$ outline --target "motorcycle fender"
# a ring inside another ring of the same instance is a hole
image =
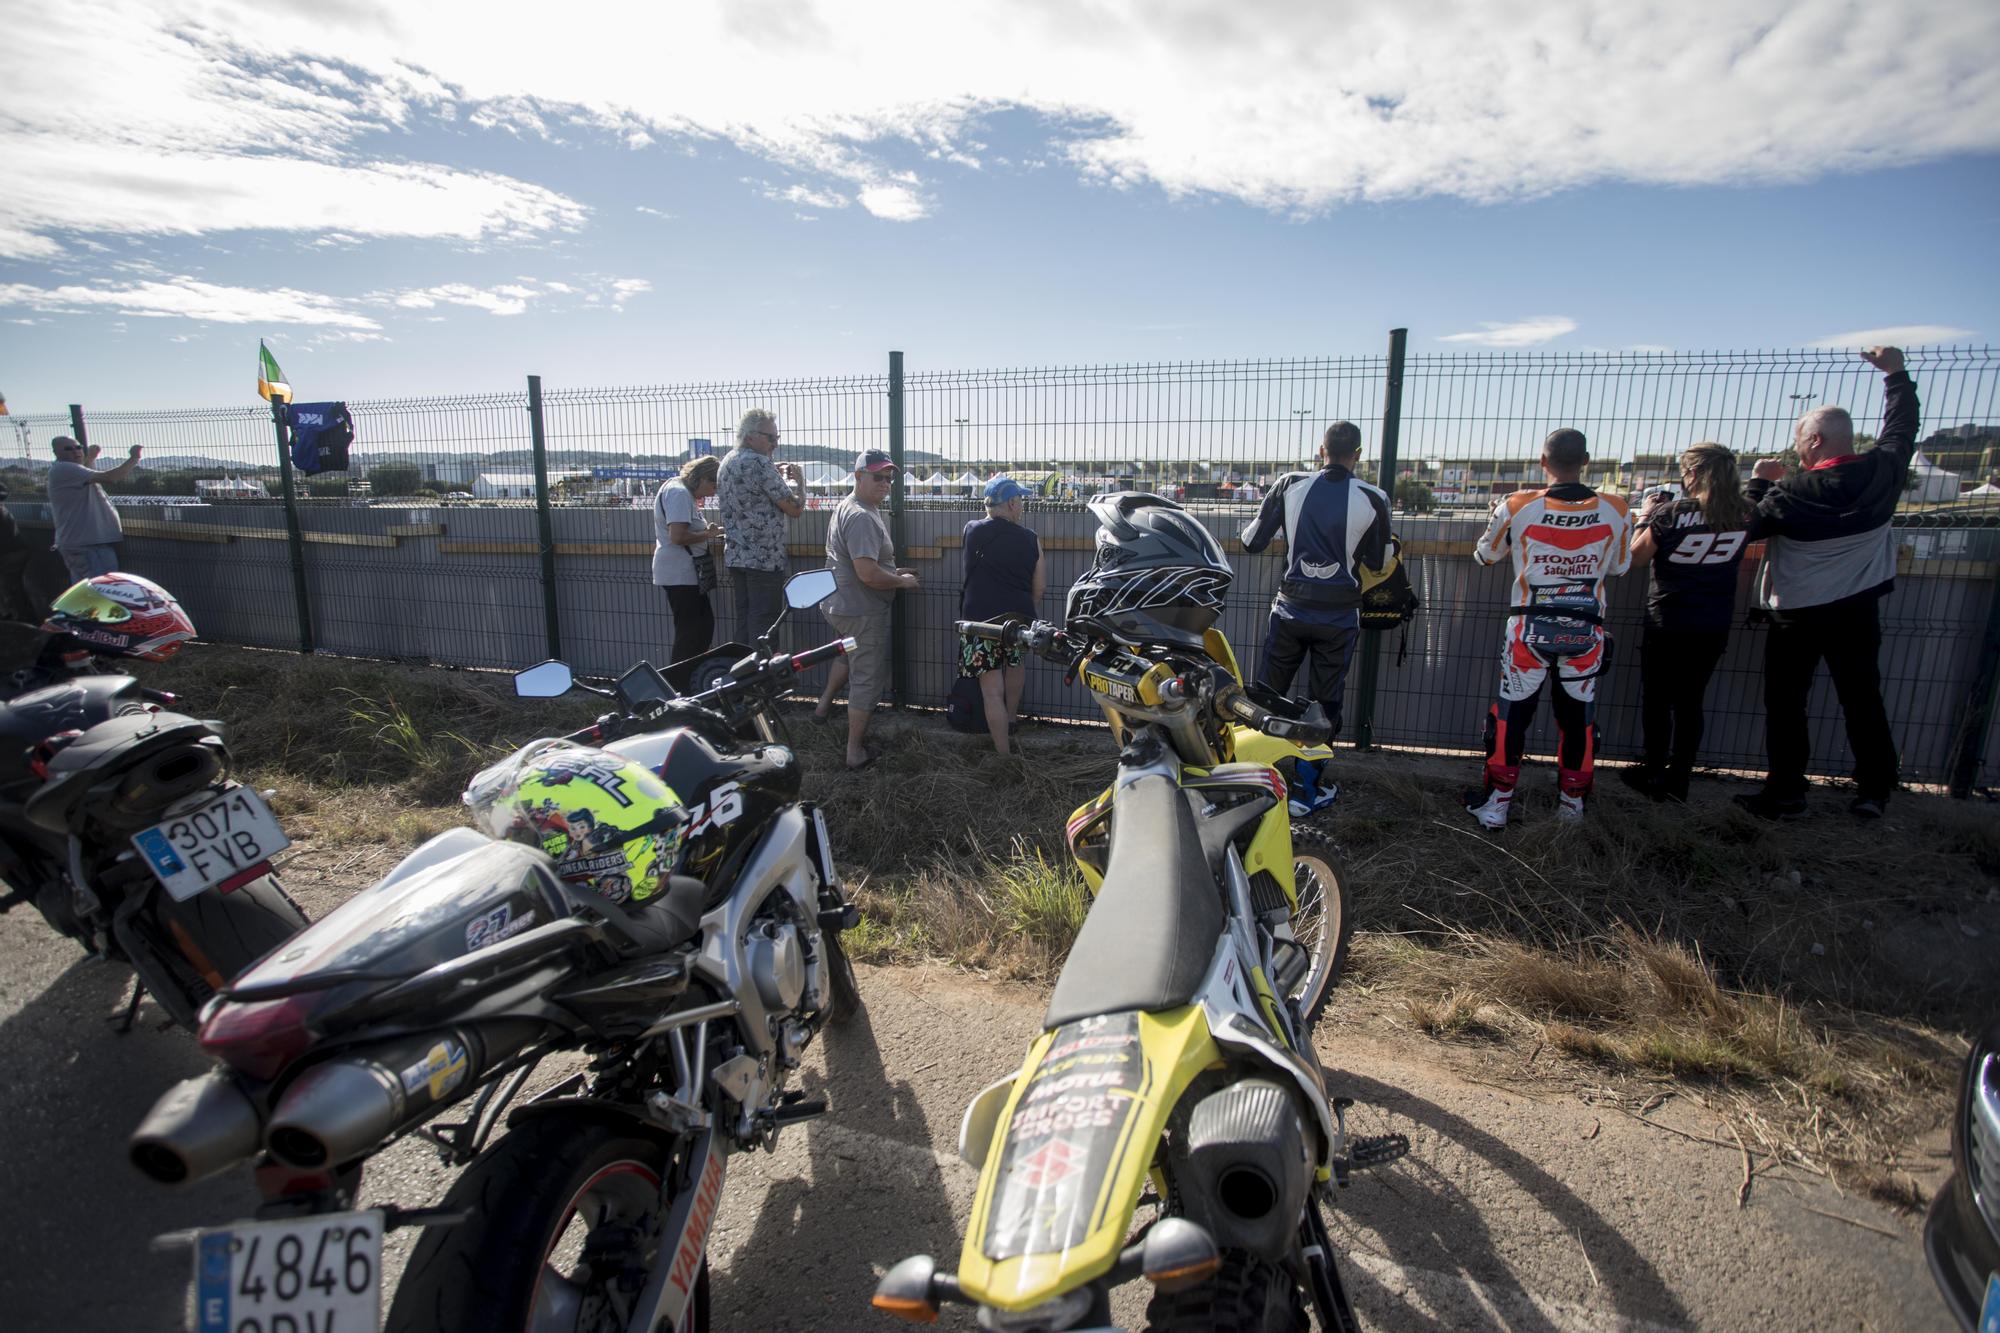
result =
[[[1044,1034],[1036,1041],[991,1130],[957,1277],[968,1298],[1008,1311],[1024,1310],[1102,1276],[1112,1267],[1125,1241],[1138,1199],[1173,1107],[1197,1074],[1221,1059],[1201,1006],[1186,1006],[1155,1014],[1129,1012],[1087,1018]]]
[[[989,1085],[978,1094],[968,1106],[962,1118],[959,1140],[960,1158],[976,1169],[983,1169],[995,1136],[995,1131],[1010,1099],[1018,1074],[1012,1074]]]
[[[712,1128],[702,1132],[692,1143],[688,1186],[674,1199],[662,1230],[659,1257],[637,1304],[629,1327],[632,1333],[649,1333],[662,1326],[683,1329],[721,1200],[726,1171],[727,1148]]]

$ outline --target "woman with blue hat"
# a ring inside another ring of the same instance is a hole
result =
[[[987,517],[970,521],[963,530],[964,569],[961,616],[967,620],[994,621],[1009,617],[1032,619],[1045,589],[1045,567],[1038,537],[1021,523],[1029,488],[1004,474],[989,481],[983,490]],[[960,676],[978,680],[988,732],[998,753],[1010,754],[1009,732],[1018,713],[1027,674],[1019,648],[1008,650],[988,640],[960,635]]]

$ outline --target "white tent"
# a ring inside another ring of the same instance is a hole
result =
[[[826,490],[849,487],[852,481],[852,473],[833,464],[819,461],[811,461],[801,465],[806,484],[811,489]]]
[[[1944,471],[1933,464],[1919,451],[1912,461],[1912,483],[1906,498],[1919,503],[1938,503],[1956,499],[1960,493],[1960,478],[1958,474]]]
[[[910,484],[931,488],[942,488],[951,484],[950,479],[941,471],[935,471],[928,476],[920,478],[913,478]]]
[[[1990,483],[1985,483],[1965,493],[1967,496],[1985,499],[2000,497],[2000,487]]]
[[[964,489],[982,488],[985,480],[972,471],[964,471],[948,483],[952,487]]]

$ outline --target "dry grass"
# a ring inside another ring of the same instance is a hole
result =
[[[1472,829],[1457,806],[1472,761],[1342,755],[1343,802],[1316,822],[1342,841],[1359,934],[1330,1022],[1384,1021],[1444,1040],[1543,1049],[1593,1084],[1672,1080],[1725,1109],[1757,1151],[1831,1173],[1886,1202],[1907,1204],[1922,1192],[1894,1164],[1896,1147],[1943,1113],[1963,1045],[1956,1037],[2000,1002],[1990,945],[2000,934],[2000,827],[1991,807],[1927,798],[1898,800],[1880,825],[1850,822],[1832,797],[1820,817],[1797,825],[1765,826],[1734,810],[1714,785],[1692,806],[1650,806],[1606,782],[1581,828],[1556,825],[1535,777],[1516,806],[1527,819],[1497,839]],[[865,917],[848,942],[857,957],[874,963],[940,959],[1024,980],[1048,981],[1059,968],[1088,904],[1062,842],[1065,816],[1109,781],[1114,757],[1098,728],[1030,727],[1011,759],[926,717],[883,716],[871,738],[884,756],[864,773],[842,772],[842,726],[815,726],[796,708],[786,724]],[[460,820],[456,793],[479,764],[534,736],[576,729],[596,711],[590,699],[530,703],[511,698],[504,677],[202,647],[145,676],[227,723],[249,779],[274,788],[288,827],[350,859],[378,845],[408,846]]]

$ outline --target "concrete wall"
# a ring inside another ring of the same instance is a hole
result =
[[[501,668],[523,667],[547,654],[534,511],[528,506],[403,508],[313,504],[302,510],[315,641],[327,653]],[[1481,525],[1466,519],[1402,518],[1397,528],[1413,546],[1440,552],[1414,557],[1411,571],[1426,607],[1409,629],[1407,661],[1396,666],[1397,635],[1385,636],[1374,736],[1381,744],[1476,747],[1494,683],[1505,574],[1478,568],[1463,554]],[[2000,552],[2000,530],[1903,533],[1915,559],[1884,606],[1884,690],[1910,782],[1943,782],[1978,660]],[[206,639],[279,648],[298,646],[283,511],[270,504],[171,507],[128,524],[126,564],[174,590]],[[660,661],[671,633],[664,594],[650,583],[651,516],[647,509],[556,509],[560,616],[565,656],[584,673],[612,675],[642,657]],[[956,542],[974,507],[922,506],[906,516],[907,543],[925,587],[903,597],[909,624],[911,703],[939,705],[955,674],[960,555]],[[1704,758],[1719,767],[1762,767],[1762,629],[1737,629],[1710,693]],[[1639,745],[1637,656],[1646,578],[1638,572],[1615,585],[1610,622],[1617,648],[1600,696],[1601,754],[1632,757]],[[1222,626],[1250,670],[1254,668],[1281,559],[1240,555]],[[1088,562],[1094,523],[1086,512],[1041,510],[1027,520],[1046,541],[1050,593],[1041,613],[1059,620],[1065,590]],[[1811,698],[1815,771],[1840,775],[1851,765],[1830,684],[1822,676]],[[1031,670],[1027,706],[1043,716],[1094,718],[1088,697],[1045,665]],[[792,525],[795,569],[819,567],[826,513],[813,510]],[[817,615],[808,613],[787,631],[787,643],[802,648],[831,635]],[[1202,515],[1219,537],[1232,538],[1249,511],[1218,508]],[[728,585],[717,592],[718,638],[742,637],[729,618]],[[1531,753],[1547,753],[1554,736],[1546,707],[1531,738]],[[2000,764],[2000,719],[1986,741],[1985,782]],[[13,504],[32,541],[46,506]],[[1356,717],[1356,670],[1349,678],[1348,718]]]

